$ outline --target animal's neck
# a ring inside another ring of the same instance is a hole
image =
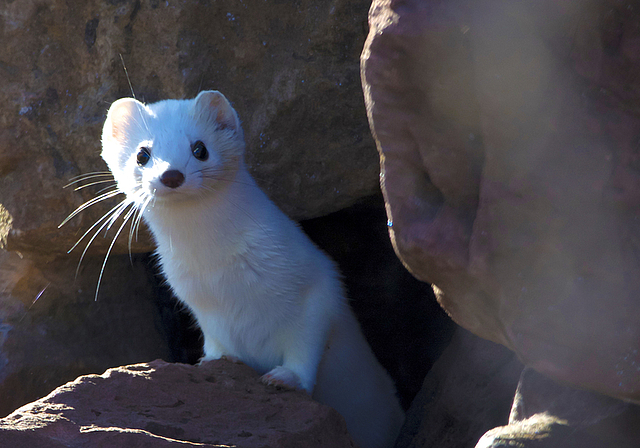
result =
[[[200,252],[209,252],[214,251],[219,254],[234,254],[240,241],[256,227],[262,227],[266,209],[270,208],[268,200],[258,187],[246,169],[242,167],[232,181],[218,191],[190,201],[166,201],[158,202],[147,210],[144,215],[155,237],[159,251],[185,252],[185,255]]]

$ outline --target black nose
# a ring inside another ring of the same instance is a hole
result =
[[[176,170],[170,170],[163,173],[160,180],[164,185],[170,188],[176,188],[183,184],[184,180],[185,180],[184,176],[180,171]]]

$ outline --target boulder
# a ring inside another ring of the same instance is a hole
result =
[[[97,278],[102,260],[91,258],[84,261],[81,272],[74,283],[74,276],[77,264],[75,260],[58,260],[53,263],[38,263],[9,252],[0,251],[0,418],[26,403],[46,395],[56,387],[85,373],[103,371],[109,367],[161,358],[168,360],[183,360],[171,350],[173,339],[178,339],[171,331],[171,322],[176,319],[176,305],[167,299],[164,304],[153,279],[148,257],[135,257],[131,261],[127,255],[113,257],[105,273],[119,280],[102,284],[96,301]]]
[[[521,375],[507,426],[502,426],[488,431],[479,441],[475,448],[505,448],[515,446],[526,448],[602,448],[614,446],[620,448],[636,448],[640,439],[640,407],[632,404],[588,391],[575,389],[556,383],[527,367]]]
[[[503,346],[486,340],[458,327],[450,343],[425,377],[422,388],[414,400],[407,413],[406,421],[396,444],[396,448],[417,448],[428,447],[449,448],[472,447],[485,432],[497,426],[506,424],[517,385],[523,367],[514,353]]]
[[[640,223],[640,171],[638,167],[638,136],[640,132],[640,60],[638,56],[640,9],[616,0],[511,2],[504,0],[405,1],[373,0],[369,18],[371,28],[360,62],[368,115],[382,161],[381,183],[387,206],[389,230],[397,254],[416,277],[434,284],[441,304],[456,322],[478,335],[511,348],[525,364],[561,382],[640,403]]]
[[[244,2],[230,0],[207,2],[93,0],[86,2],[4,2],[0,6],[2,46],[0,50],[0,202],[0,248],[53,256],[66,252],[86,229],[118,202],[114,199],[93,206],[59,230],[57,225],[78,206],[94,197],[106,183],[77,191],[62,188],[77,176],[107,170],[99,155],[101,129],[108,108],[114,100],[134,94],[142,101],[194,97],[201,89],[221,90],[238,110],[245,132],[248,151],[246,159],[258,182],[275,202],[296,219],[317,217],[348,206],[360,198],[377,192],[378,162],[365,115],[359,78],[358,58],[365,36],[368,1]],[[148,252],[152,247],[144,231],[132,252]],[[94,242],[93,253],[104,253],[111,240],[99,238]],[[113,249],[124,254],[128,251],[126,236]]]
[[[354,447],[342,417],[332,408],[315,402],[303,392],[283,391],[261,383],[255,371],[245,365],[223,360],[213,361],[197,366],[156,361],[109,369],[103,375],[84,375],[56,389],[46,397],[22,407],[0,421],[0,446],[59,447],[133,446],[140,447],[191,446],[292,447]]]

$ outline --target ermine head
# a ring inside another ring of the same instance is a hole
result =
[[[138,197],[140,201],[152,197],[160,201],[185,200],[205,195],[218,190],[231,183],[242,164],[244,149],[243,134],[237,114],[226,98],[218,91],[203,91],[193,100],[167,100],[148,105],[131,98],[125,98],[115,101],[110,108],[103,128],[102,141],[103,149],[101,155],[109,167],[120,189],[131,199]]]

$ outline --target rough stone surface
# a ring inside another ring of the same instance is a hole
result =
[[[638,165],[638,136],[640,132],[640,51],[640,8],[615,0],[510,2],[505,0],[405,1],[375,0],[370,11],[370,33],[362,54],[361,65],[367,111],[382,159],[382,180],[394,248],[414,275],[437,286],[441,304],[458,323],[477,334],[513,349],[524,363],[557,380],[627,400],[640,401],[640,181]]]
[[[396,444],[396,448],[416,448],[429,447],[450,448],[473,447],[487,430],[507,423],[512,401],[523,366],[513,352],[500,345],[480,338],[459,327],[449,345],[426,376],[422,388],[407,412],[407,419]]]
[[[509,424],[489,431],[480,439],[476,448],[492,448],[517,446],[524,448],[536,447],[555,448],[602,448],[615,446],[621,448],[636,448],[640,439],[640,407],[588,391],[575,389],[558,384],[527,367],[522,373],[509,419]]]
[[[244,365],[220,359],[197,366],[171,364],[158,360],[148,363],[131,365],[107,370],[104,374],[83,376],[58,388],[46,397],[22,407],[0,421],[0,445],[41,447],[58,446],[74,447],[125,446],[148,447],[181,446],[296,447],[354,447],[342,417],[333,409],[315,402],[303,392],[281,391],[261,383],[255,371]]]
[[[150,102],[168,98],[194,97],[201,89],[221,90],[237,109],[243,123],[248,149],[247,160],[259,183],[275,201],[296,219],[320,216],[352,204],[356,199],[376,192],[379,165],[365,115],[359,78],[358,58],[366,33],[367,0],[276,2],[186,1],[95,0],[80,2],[25,0],[0,4],[0,102],[4,105],[0,110],[0,244],[11,250],[39,253],[62,253],[115,202],[97,205],[58,231],[57,225],[80,204],[95,196],[98,187],[77,192],[61,188],[75,176],[107,169],[99,156],[101,127],[109,105],[117,98],[132,95],[121,61],[122,55],[137,98]],[[133,251],[150,251],[150,244],[144,233]],[[94,244],[95,253],[103,253],[110,241],[99,239]],[[126,237],[115,248],[116,252],[127,252]]]
[[[475,448],[602,448],[606,448],[611,446],[609,441],[596,440],[581,432],[576,432],[575,428],[570,427],[566,422],[543,413],[535,415],[525,420],[491,430],[482,437]]]
[[[119,278],[118,282],[107,282],[101,286],[99,299],[94,301],[100,259],[86,259],[81,274],[74,283],[75,260],[58,260],[52,264],[39,264],[12,253],[0,251],[0,416],[5,416],[19,406],[48,394],[54,388],[83,374],[102,371],[109,367],[159,358],[171,360],[176,358],[171,352],[169,340],[176,337],[167,333],[171,327],[164,324],[150,279],[148,259],[135,258],[132,263],[127,256],[114,257],[105,274]],[[175,313],[175,306],[169,312]]]

